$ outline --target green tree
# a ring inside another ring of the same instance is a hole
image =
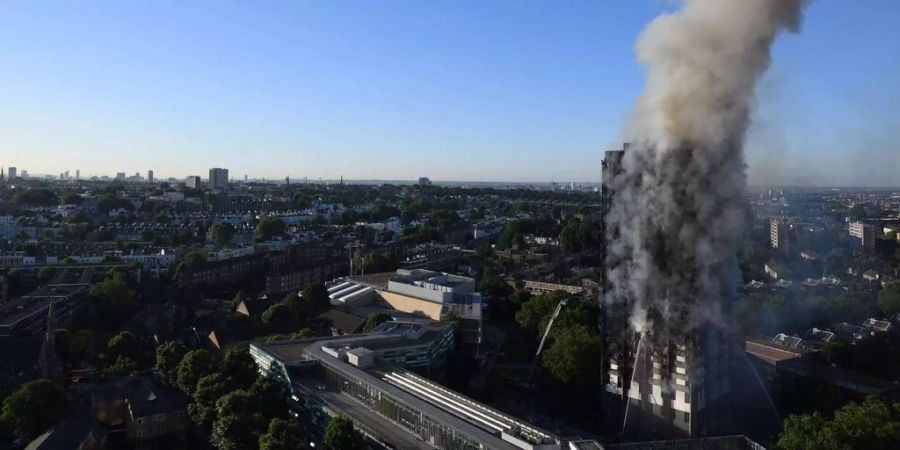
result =
[[[497,246],[502,249],[506,249],[512,247],[517,240],[516,236],[521,235],[530,234],[535,232],[535,225],[533,221],[529,220],[515,220],[507,223],[504,227],[498,239]]]
[[[286,418],[289,408],[286,399],[285,393],[282,384],[272,379],[260,376],[254,381],[249,390],[250,393],[257,402],[254,410],[259,412],[269,419],[276,418]]]
[[[122,356],[133,359],[138,359],[140,356],[140,344],[134,335],[127,331],[123,331],[109,339],[107,343],[107,348],[112,358],[116,358]]]
[[[81,223],[90,223],[89,217],[83,213],[79,212],[66,217],[66,223],[76,224]]]
[[[2,414],[3,420],[11,426],[15,435],[24,439],[31,440],[43,433],[63,418],[67,413],[66,399],[62,387],[45,378],[27,382],[3,401]]]
[[[193,400],[189,405],[188,410],[193,422],[204,427],[208,427],[212,425],[217,416],[217,411],[216,404],[219,399],[237,388],[233,380],[227,376],[220,372],[214,372],[200,378],[194,391]]]
[[[65,192],[60,199],[60,205],[77,205],[81,204],[85,199],[76,193],[72,192]]]
[[[377,312],[373,312],[368,315],[363,325],[362,331],[366,333],[370,332],[379,325],[383,323],[391,320],[391,316],[384,312],[379,311]]]
[[[221,248],[230,243],[236,231],[232,224],[225,222],[226,223],[216,224],[210,227],[210,233],[213,244],[216,248]]]
[[[220,450],[240,450],[256,448],[259,442],[260,436],[266,431],[268,422],[261,414],[246,410],[246,412],[235,412],[225,413],[221,407],[231,404],[231,400],[237,394],[248,395],[246,391],[238,390],[225,395],[217,404],[218,413],[212,428],[210,442]]]
[[[562,299],[562,295],[555,292],[530,297],[532,298],[522,305],[515,315],[516,321],[522,329],[529,331],[536,334],[540,333],[543,331],[540,327],[546,317],[553,313],[557,305]]]
[[[269,422],[275,418],[286,418],[288,409],[284,399],[284,394],[278,384],[271,380],[260,378],[247,390],[239,389],[222,396],[216,403],[217,418],[214,423],[211,440],[214,445],[220,449],[238,449],[255,448],[258,444],[261,435],[267,431]]]
[[[326,448],[330,450],[366,450],[366,445],[365,440],[362,434],[355,430],[352,421],[348,418],[342,415],[338,415],[331,418],[331,419],[325,430],[323,441]]]
[[[127,282],[125,276],[119,273],[91,286],[89,292],[89,300],[97,312],[98,316],[102,318],[101,328],[107,328],[132,316],[137,307],[137,294],[131,288]]]
[[[50,266],[43,266],[38,272],[38,284],[45,285],[49,283],[52,279],[58,272],[57,268]]]
[[[185,254],[181,259],[176,268],[175,274],[176,278],[179,277],[181,273],[185,271],[192,272],[203,268],[207,263],[207,258],[202,252],[192,251]]]
[[[9,292],[12,295],[16,294],[19,290],[21,279],[21,271],[16,268],[12,268],[7,271],[5,280],[8,284]]]
[[[307,441],[302,433],[298,424],[284,419],[276,418],[270,421],[268,431],[260,437],[258,442],[260,450],[295,450],[304,447]]]
[[[189,351],[181,361],[178,366],[177,375],[177,386],[188,395],[192,395],[199,379],[215,371],[216,361],[212,354],[207,351],[202,349]]]
[[[157,366],[167,383],[172,386],[177,386],[177,378],[179,365],[187,351],[185,347],[178,341],[169,341],[157,347],[156,352],[156,360]]]
[[[57,205],[58,203],[57,195],[53,192],[47,189],[31,189],[29,190],[22,190],[17,193],[15,197],[15,202],[18,206],[31,207],[45,207]]]
[[[308,338],[315,336],[315,332],[308,328],[304,328],[294,333],[280,333],[268,336],[266,339],[266,342],[272,342],[290,340]]]
[[[862,403],[851,402],[835,412],[833,420],[827,420],[819,413],[789,416],[784,423],[784,430],[777,439],[776,448],[780,450],[887,450],[900,448],[900,403],[889,404],[870,397]]]
[[[276,216],[266,216],[260,220],[256,227],[255,231],[254,240],[258,242],[262,242],[267,241],[276,236],[283,234],[285,229],[285,225],[283,221]]]
[[[855,204],[849,209],[848,213],[850,217],[857,220],[864,219],[868,216],[866,205],[862,204]]]
[[[256,364],[250,354],[248,343],[238,343],[229,346],[224,350],[222,358],[222,371],[230,377],[237,384],[244,386],[249,386],[258,378],[258,369]]]
[[[137,362],[130,358],[123,356],[118,356],[115,361],[103,370],[102,374],[104,378],[109,379],[117,378],[129,375],[139,370],[139,366]]]
[[[556,335],[552,343],[545,351],[542,356],[542,363],[556,379],[564,383],[569,383],[594,379],[599,373],[599,366],[594,362],[598,360],[600,352],[600,340],[590,332],[587,327],[581,325],[562,329]]]
[[[309,283],[303,291],[303,298],[307,299],[319,309],[327,309],[330,305],[330,300],[327,288],[321,283]]]
[[[290,320],[296,318],[294,311],[290,306],[282,302],[283,303],[277,303],[269,307],[261,316],[261,320],[265,323],[273,323],[286,320]]]
[[[878,302],[879,308],[888,316],[892,316],[895,314],[900,313],[900,283],[896,283],[889,285],[879,293]]]
[[[396,270],[399,266],[399,261],[395,256],[390,253],[385,252],[383,253],[371,253],[366,256],[363,262],[365,270],[368,273],[390,272]]]
[[[315,306],[311,300],[305,297],[302,297],[296,294],[288,294],[282,301],[282,303],[288,306],[296,319],[304,320],[310,317],[315,310]]]
[[[450,310],[440,316],[440,321],[443,322],[448,323],[451,325],[457,345],[461,342],[462,338],[461,325],[461,319],[455,310]]]
[[[481,280],[481,291],[489,296],[493,299],[503,299],[513,293],[513,288],[502,279],[496,269],[490,267],[483,269]]]

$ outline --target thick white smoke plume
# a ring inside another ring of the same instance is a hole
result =
[[[629,306],[633,330],[657,335],[686,331],[700,320],[720,322],[740,281],[735,253],[744,217],[743,206],[746,182],[743,147],[755,85],[770,63],[770,47],[779,32],[797,30],[805,0],[686,0],[679,12],[658,17],[643,32],[636,47],[639,60],[647,69],[647,82],[624,131],[625,140],[631,143],[622,160],[622,171],[611,183],[615,195],[606,222],[610,231],[608,253],[609,300]]]

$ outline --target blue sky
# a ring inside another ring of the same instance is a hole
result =
[[[0,163],[44,174],[79,169],[86,175],[155,170],[158,177],[204,174],[212,166],[229,167],[234,176],[293,178],[406,179],[427,176],[437,180],[599,181],[601,152],[617,142],[622,118],[641,89],[644,74],[633,58],[633,43],[645,25],[676,2],[663,0],[525,1],[422,1],[149,2],[2,2],[0,12]],[[900,114],[900,3],[895,0],[818,0],[810,5],[802,34],[785,36],[776,44],[772,69],[760,85],[758,113],[747,145],[751,181],[764,183],[841,184],[900,184]]]

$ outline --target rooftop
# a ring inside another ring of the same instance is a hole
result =
[[[501,433],[507,433],[523,439],[522,431],[549,439],[554,439],[552,435],[502,413],[401,369],[391,367],[379,366],[369,370],[364,370],[347,363],[326,352],[318,345],[309,345],[306,350],[311,356],[332,369],[352,378],[374,387],[418,411],[451,427],[455,430],[485,444],[488,448],[505,449],[519,448],[501,438]]]

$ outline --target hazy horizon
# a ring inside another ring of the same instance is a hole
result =
[[[298,179],[414,180],[420,176],[471,183],[599,182],[602,153],[620,143],[620,126],[642,86],[644,74],[633,56],[633,44],[648,21],[674,6],[666,1],[648,0],[611,5],[588,1],[568,4],[528,3],[391,4],[270,2],[263,6],[213,3],[98,4],[64,5],[36,2],[0,5],[8,26],[0,31],[0,47],[5,55],[0,87],[0,165],[28,170],[31,175],[81,171],[82,177],[153,171],[157,178],[205,176],[210,167],[227,167],[234,178]],[[771,72],[762,80],[746,151],[751,186],[900,186],[900,153],[897,149],[900,65],[893,56],[900,50],[900,33],[890,19],[900,15],[900,2],[874,0],[857,9],[836,0],[819,0],[810,5],[801,38],[787,35],[775,45]]]

